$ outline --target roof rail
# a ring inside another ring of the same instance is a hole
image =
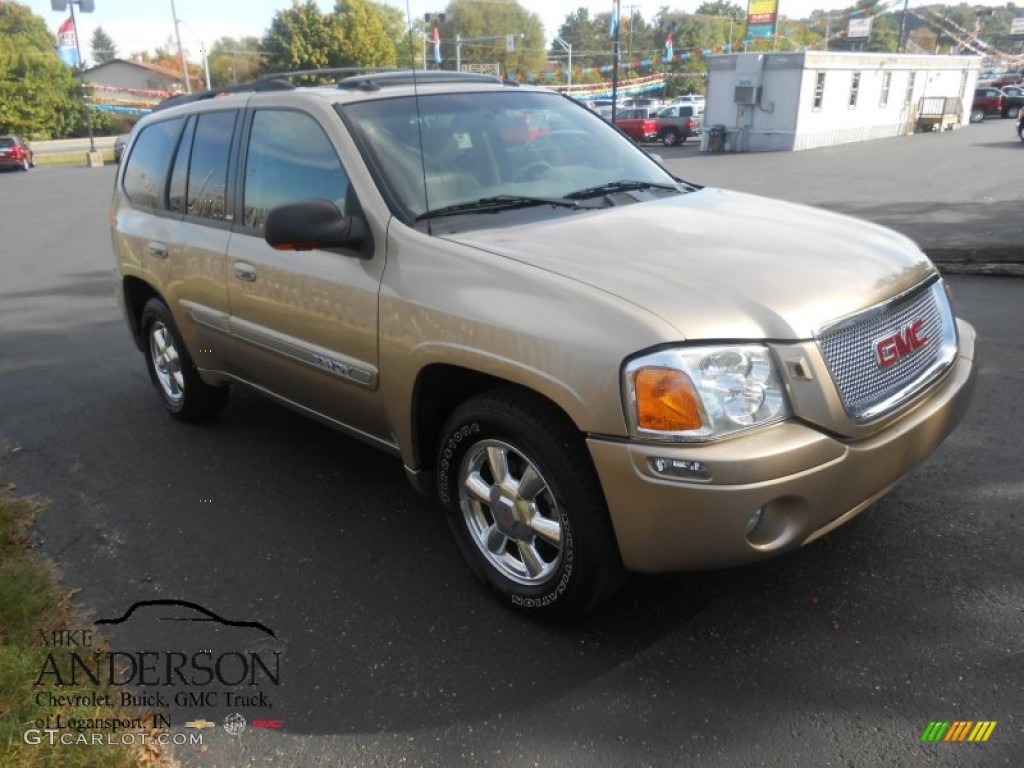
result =
[[[336,86],[341,89],[377,91],[383,87],[435,83],[454,83],[459,82],[472,83],[511,84],[494,75],[440,70],[415,70],[406,69],[379,72],[348,77],[340,81]]]
[[[276,75],[269,75],[252,82],[172,96],[162,101],[151,110],[156,111],[184,104],[200,101],[234,93],[262,91],[290,90],[296,88],[292,84]]]
[[[351,76],[395,71],[395,67],[335,67],[333,68],[322,68],[273,73],[261,76],[254,82],[259,82],[270,79],[288,80],[294,78],[312,76],[340,75]]]

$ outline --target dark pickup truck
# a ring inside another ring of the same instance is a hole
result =
[[[656,137],[666,146],[672,146],[684,142],[691,136],[699,135],[701,131],[701,118],[699,108],[696,104],[678,104],[665,107],[656,112],[654,116],[657,132]]]

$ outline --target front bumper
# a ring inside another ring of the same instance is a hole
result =
[[[958,321],[960,340],[957,360],[943,378],[915,402],[903,417],[866,439],[843,442],[806,424],[790,421],[719,443],[699,445],[654,445],[590,438],[587,442],[605,493],[623,562],[632,571],[657,572],[719,568],[757,561],[803,546],[843,524],[883,496],[910,471],[929,456],[960,421],[968,407],[976,380],[975,331],[969,324]],[[710,472],[709,480],[668,480],[654,472],[650,462],[657,458],[702,463]],[[756,510],[764,510],[757,525],[749,531]]]

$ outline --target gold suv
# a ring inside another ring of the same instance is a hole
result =
[[[842,525],[886,493],[948,435],[967,409],[975,377],[975,332],[954,316],[946,288],[936,269],[910,240],[883,228],[829,212],[682,182],[592,111],[556,93],[477,75],[394,72],[348,76],[329,87],[297,87],[272,78],[221,94],[201,93],[140,120],[117,173],[111,224],[124,314],[166,408],[184,421],[210,419],[225,406],[229,385],[244,385],[401,458],[411,482],[440,499],[466,561],[505,601],[531,614],[576,616],[611,595],[627,571],[656,572],[736,566],[795,549]]]

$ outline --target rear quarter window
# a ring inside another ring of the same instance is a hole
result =
[[[140,206],[155,208],[162,207],[169,167],[184,118],[175,118],[148,125],[140,132],[124,172],[123,185],[125,195],[133,203]]]

